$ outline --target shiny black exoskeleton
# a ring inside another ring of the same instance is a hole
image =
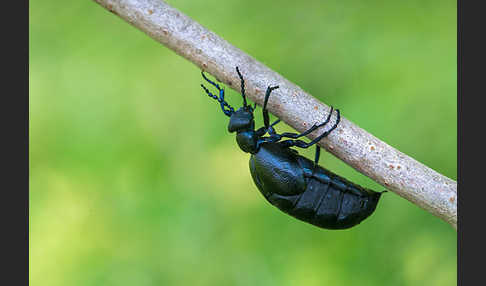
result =
[[[269,86],[266,92],[263,107],[264,126],[255,130],[253,112],[256,107],[256,103],[253,107],[247,104],[245,93],[244,80],[237,66],[236,70],[241,80],[241,92],[243,99],[243,106],[236,111],[224,100],[224,90],[220,88],[218,84],[210,80],[202,73],[203,78],[218,89],[219,96],[213,95],[205,86],[201,85],[208,95],[218,101],[225,115],[231,118],[228,127],[228,132],[236,132],[236,139],[239,146],[244,152],[251,153],[250,164],[250,169],[253,180],[267,201],[289,215],[322,228],[331,229],[345,229],[355,226],[371,215],[374,211],[382,193],[363,188],[329,171],[318,165],[320,149],[317,145],[316,153],[314,162],[298,154],[292,147],[307,148],[315,144],[328,135],[336,128],[340,120],[340,112],[336,109],[337,117],[334,125],[315,139],[308,143],[298,139],[329,123],[333,111],[332,107],[325,121],[310,128],[301,134],[287,133],[277,134],[273,127],[281,120],[269,124],[269,116],[266,106],[271,92],[279,86]],[[282,137],[291,139],[281,141]]]

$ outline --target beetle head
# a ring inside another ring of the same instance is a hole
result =
[[[235,112],[231,114],[230,119],[228,126],[228,131],[231,132],[237,132],[249,129],[253,129],[254,128],[254,124],[253,111],[250,106],[243,106]]]
[[[257,144],[259,137],[254,129],[255,122],[254,121],[253,111],[256,106],[252,108],[247,102],[245,92],[244,79],[237,66],[236,70],[241,82],[241,93],[243,100],[243,106],[236,111],[224,100],[224,89],[220,88],[219,85],[207,78],[203,72],[201,72],[204,79],[219,90],[219,96],[212,94],[202,83],[201,86],[205,91],[208,96],[218,101],[224,114],[230,118],[230,121],[228,125],[228,132],[237,132],[236,140],[240,148],[245,152],[255,153],[257,150]]]

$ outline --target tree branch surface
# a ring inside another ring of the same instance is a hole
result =
[[[315,123],[322,122],[328,114],[330,108],[279,74],[232,45],[211,31],[207,29],[189,17],[161,0],[93,0],[102,6],[210,74],[236,91],[240,92],[239,79],[235,70],[236,65],[242,71],[245,81],[248,98],[262,106],[265,91],[268,85],[280,85],[279,89],[273,91],[267,106],[270,112],[298,131],[303,132]],[[317,144],[358,171],[374,180],[381,185],[452,225],[457,231],[457,182],[440,174],[383,142],[342,116],[341,121],[335,131]],[[315,138],[324,131],[319,129],[307,136],[311,139]],[[334,115],[330,125],[336,120]]]

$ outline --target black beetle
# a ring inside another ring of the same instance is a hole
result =
[[[373,213],[381,196],[382,192],[377,192],[364,188],[341,177],[318,165],[321,148],[317,145],[314,162],[298,154],[298,152],[290,147],[308,148],[330,134],[338,126],[340,119],[340,111],[336,110],[337,115],[335,124],[330,128],[312,141],[307,143],[298,139],[327,124],[330,120],[333,111],[332,107],[325,121],[320,124],[313,126],[301,134],[287,133],[277,134],[273,127],[281,120],[269,124],[269,116],[266,106],[271,92],[280,87],[276,86],[269,86],[266,91],[263,107],[264,126],[256,130],[253,113],[256,107],[256,102],[253,107],[247,104],[245,93],[244,79],[237,66],[236,70],[241,81],[241,94],[243,98],[243,106],[236,111],[224,100],[224,90],[217,84],[209,79],[201,72],[204,79],[219,90],[219,96],[213,95],[205,86],[200,84],[207,94],[218,101],[225,115],[231,118],[228,127],[228,132],[236,132],[236,140],[239,146],[243,151],[251,154],[250,163],[250,169],[253,180],[266,200],[284,212],[298,219],[326,229],[345,229],[355,226],[368,217]],[[281,141],[282,138],[292,138],[287,140]]]

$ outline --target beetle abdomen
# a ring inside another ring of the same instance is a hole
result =
[[[356,225],[371,215],[375,209],[381,194],[361,187],[319,166],[314,168],[312,161],[292,152],[292,158],[298,162],[298,167],[293,164],[293,167],[302,171],[293,170],[293,173],[303,175],[305,182],[297,184],[304,189],[293,190],[285,188],[283,192],[274,185],[272,175],[281,172],[276,164],[261,164],[267,162],[266,158],[272,154],[270,146],[265,146],[264,153],[253,155],[250,161],[250,168],[252,176],[259,190],[270,203],[286,213],[298,219],[326,229],[345,229]],[[301,181],[301,178],[295,177],[294,181]],[[272,166],[272,170],[266,170],[268,166]]]
[[[268,196],[267,200],[272,204],[284,212],[298,219],[326,229],[345,229],[356,225],[371,215],[375,209],[381,193],[375,193],[361,197],[350,192],[345,192],[338,189],[331,183],[324,184],[313,178],[310,178],[305,192],[297,195],[289,196],[285,196],[274,193]]]

